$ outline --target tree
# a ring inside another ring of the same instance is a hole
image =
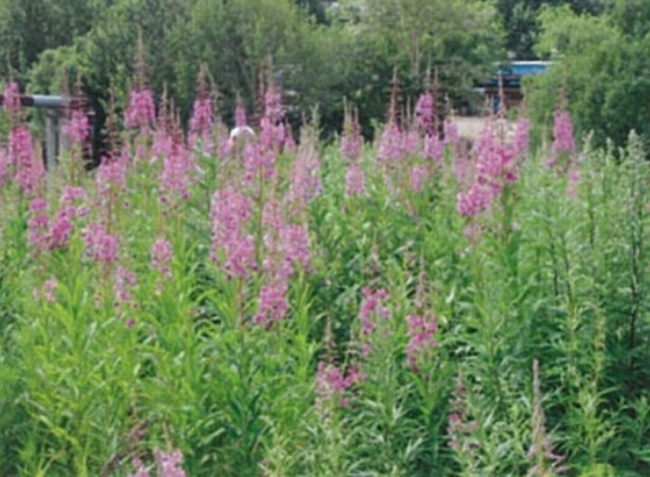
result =
[[[604,146],[609,138],[618,146],[625,146],[630,130],[634,129],[646,141],[650,141],[650,38],[648,34],[640,38],[629,38],[629,31],[622,31],[614,16],[578,16],[565,7],[545,9],[541,16],[542,34],[537,47],[539,55],[552,57],[555,63],[548,73],[535,79],[526,94],[533,115],[538,125],[550,124],[552,111],[558,103],[558,94],[561,89],[568,108],[572,114],[578,134],[593,132],[596,146]]]

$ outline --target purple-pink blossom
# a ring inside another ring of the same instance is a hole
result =
[[[70,117],[64,123],[62,128],[64,136],[73,144],[84,144],[89,136],[90,130],[90,126],[88,117],[82,109],[74,108],[71,113]]]
[[[345,195],[348,197],[359,195],[363,195],[365,192],[365,174],[359,163],[355,160],[349,164],[346,176]]]
[[[36,198],[31,200],[29,210],[30,216],[28,220],[28,242],[33,251],[37,253],[44,251],[47,247],[48,242],[49,224],[49,217],[47,209],[47,203],[45,199],[41,198]]]
[[[214,116],[211,96],[204,96],[206,97],[196,99],[194,103],[193,114],[190,120],[189,137],[189,143],[191,148],[195,148],[200,141],[202,149],[205,153],[211,153],[213,146],[212,133],[214,122]]]
[[[115,274],[115,285],[114,285],[116,300],[116,305],[118,306],[126,304],[132,301],[131,290],[137,286],[137,282],[135,274],[130,270],[123,267],[118,267]]]
[[[133,89],[129,92],[129,103],[125,115],[124,123],[127,128],[132,129],[139,128],[144,132],[148,132],[155,118],[155,104],[152,90],[149,88]]]
[[[435,338],[438,328],[436,316],[432,314],[418,315],[410,314],[407,318],[408,328],[407,335],[409,339],[406,349],[407,358],[409,366],[413,369],[417,369],[417,365],[418,359],[424,355],[429,349],[434,347],[438,344]]]
[[[3,94],[3,106],[5,110],[8,110],[13,118],[17,118],[20,114],[22,106],[21,104],[20,93],[18,85],[16,82],[8,82],[5,86]]]
[[[312,144],[306,144],[301,146],[297,159],[291,165],[290,184],[287,199],[294,206],[295,212],[300,212],[314,199],[320,194],[322,187],[320,173],[320,157]]]
[[[393,163],[400,162],[403,157],[403,149],[402,134],[399,127],[394,120],[386,124],[380,137],[378,149],[378,158],[381,162],[388,163]]]
[[[237,276],[245,278],[256,268],[255,245],[253,236],[247,232],[247,225],[252,213],[252,203],[250,199],[231,186],[216,192],[213,197],[211,209],[212,231],[212,239],[211,258],[214,262],[223,267],[228,277]]]
[[[171,278],[171,270],[170,266],[173,258],[173,251],[171,243],[163,237],[158,237],[154,243],[151,250],[151,267],[159,271],[165,279]]]
[[[8,158],[15,171],[15,180],[23,192],[28,195],[33,196],[37,191],[38,187],[45,175],[45,168],[43,163],[34,152],[31,131],[25,126],[19,125],[12,129],[9,134],[9,141]]]
[[[373,334],[380,319],[383,320],[390,318],[390,312],[384,303],[388,296],[387,290],[382,289],[374,290],[365,286],[362,290],[363,297],[359,313],[359,318],[361,325],[361,339],[363,346],[363,353],[366,355],[371,352],[372,346],[370,342],[371,336]]]
[[[345,374],[343,370],[339,367],[328,364],[322,361],[319,361],[316,377],[316,394],[319,400],[318,404],[330,401],[334,398],[338,398],[338,403],[343,406],[347,406],[348,402],[344,395],[347,390],[362,380],[361,376],[355,368],[350,367]]]
[[[157,473],[157,477],[186,477],[186,474],[182,467],[183,455],[180,450],[174,450],[167,452],[159,450],[155,450],[154,454],[156,462]]]
[[[189,153],[182,144],[176,144],[163,159],[163,167],[161,179],[161,199],[163,203],[169,203],[177,199],[187,200],[189,197],[189,176],[190,162]]]
[[[434,117],[435,113],[434,98],[432,92],[425,92],[419,97],[415,107],[415,113],[416,123],[423,135],[432,135],[434,132]]]
[[[262,286],[259,295],[259,301],[258,310],[253,319],[253,322],[264,327],[269,327],[274,323],[283,320],[289,310],[289,305],[286,297],[288,286],[284,277],[278,276],[273,282]]]
[[[410,168],[409,175],[409,181],[411,190],[417,193],[421,193],[428,178],[429,172],[428,168],[423,165],[416,165]]]
[[[95,223],[87,226],[82,232],[86,251],[93,261],[100,263],[109,264],[118,260],[118,240],[116,236],[109,233],[99,224]]]
[[[126,476],[128,477],[150,477],[150,474],[146,468],[141,460],[137,458],[133,460],[132,464],[135,469],[135,473],[130,473]]]

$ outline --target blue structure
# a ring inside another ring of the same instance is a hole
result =
[[[522,78],[536,75],[544,73],[553,62],[547,61],[515,61],[508,64],[501,64],[496,72],[494,77],[481,81],[479,81],[475,84],[476,90],[482,92],[489,100],[493,111],[497,112],[500,106],[499,84],[500,81],[507,108],[515,106],[521,102],[523,98],[523,93],[521,92]]]

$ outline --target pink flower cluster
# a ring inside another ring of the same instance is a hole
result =
[[[73,230],[73,223],[76,218],[84,217],[88,212],[88,208],[82,203],[86,196],[85,190],[79,187],[66,186],[62,193],[59,207],[51,227],[47,210],[47,202],[40,198],[33,199],[30,204],[30,217],[28,221],[29,234],[28,241],[33,250],[37,253],[47,250],[67,247]]]
[[[467,191],[458,194],[457,211],[464,216],[475,216],[489,208],[494,198],[500,195],[506,184],[515,182],[518,178],[518,159],[528,151],[524,141],[528,134],[524,123],[517,134],[518,142],[512,145],[502,143],[491,125],[487,126],[480,135],[474,146],[474,154],[477,159],[475,181]]]
[[[269,328],[273,323],[283,320],[289,310],[289,304],[286,297],[288,287],[287,282],[283,277],[277,277],[275,281],[262,286],[259,295],[259,301],[258,310],[253,318],[253,322],[264,327]]]
[[[361,153],[361,145],[362,143],[359,124],[357,115],[346,111],[344,122],[344,126],[340,141],[340,151],[345,158],[352,159],[358,159]]]
[[[144,133],[148,132],[155,119],[155,104],[152,90],[148,88],[144,88],[139,90],[131,90],[129,94],[129,102],[128,107],[125,113],[124,123],[126,127],[131,129],[140,128]]]
[[[358,161],[354,161],[349,166],[346,175],[345,193],[346,197],[350,197],[365,194],[365,173]]]
[[[101,224],[94,223],[87,226],[82,232],[87,253],[93,261],[105,264],[109,264],[117,261],[118,257],[118,240],[116,236],[109,233],[105,230]]]
[[[105,199],[111,198],[119,191],[125,190],[126,186],[128,155],[128,151],[124,151],[116,160],[109,160],[105,158],[102,162],[97,171],[96,180],[96,184],[99,196]]]
[[[264,96],[264,114],[260,123],[260,141],[263,147],[268,150],[277,151],[281,150],[284,146],[287,138],[287,132],[284,120],[284,109],[282,105],[282,97],[281,93],[275,91],[271,86],[266,92]]]
[[[9,163],[13,166],[15,173],[14,179],[25,194],[32,196],[36,194],[39,186],[45,175],[45,168],[43,163],[34,152],[31,133],[27,127],[22,125],[18,125],[11,130],[9,134],[9,142],[8,153]]]
[[[116,300],[116,306],[120,306],[132,302],[130,291],[137,286],[137,280],[135,274],[131,271],[123,267],[118,267],[115,274],[115,285],[114,285]]]
[[[316,394],[318,398],[318,405],[324,402],[329,402],[334,398],[338,398],[338,403],[342,406],[348,406],[348,400],[344,395],[345,391],[354,385],[362,381],[362,377],[355,368],[350,367],[345,375],[341,368],[319,361],[316,377]]]
[[[553,166],[558,159],[559,154],[565,154],[570,155],[574,153],[575,149],[573,126],[570,114],[565,111],[556,111],[554,117],[553,138],[551,159],[549,162],[549,166]]]
[[[390,318],[390,311],[385,307],[384,302],[388,296],[386,289],[379,289],[375,291],[368,287],[362,289],[363,300],[360,307],[359,318],[361,325],[361,329],[363,346],[363,350],[364,355],[368,355],[372,350],[370,339],[377,325],[378,319],[382,319],[386,320]]]
[[[245,230],[252,212],[252,204],[249,198],[239,192],[232,187],[228,187],[215,193],[212,200],[211,210],[212,230],[212,238],[211,259],[219,265],[223,266],[229,276],[238,276],[245,279],[256,267],[254,237]]]
[[[80,109],[76,108],[72,110],[69,120],[68,118],[63,125],[63,133],[72,144],[84,144],[89,137],[90,129],[89,119],[85,112]]]
[[[167,452],[159,450],[155,450],[154,455],[156,466],[156,477],[186,477],[186,474],[182,467],[183,455],[180,450],[174,450]],[[150,477],[150,474],[143,462],[139,458],[135,458],[132,463],[136,470],[135,473],[129,473],[126,477]]]
[[[436,133],[434,131],[435,111],[434,98],[432,92],[425,92],[419,97],[415,107],[415,114],[416,124],[424,136],[430,136]]]
[[[193,114],[190,120],[189,137],[189,144],[192,149],[196,148],[200,141],[202,150],[206,153],[210,153],[214,147],[212,135],[214,123],[214,116],[212,104],[212,100],[210,96],[196,99],[194,103]]]
[[[158,270],[165,279],[171,279],[171,270],[170,265],[173,258],[173,251],[171,243],[166,239],[162,237],[158,237],[154,243],[151,250],[151,267],[156,270]]]
[[[189,153],[182,144],[175,144],[172,148],[164,157],[161,181],[161,186],[162,192],[161,197],[161,201],[166,204],[172,203],[177,198],[184,200],[189,199],[189,176],[190,162]]]
[[[180,450],[174,450],[166,452],[157,449],[154,453],[157,469],[157,477],[186,477],[186,473],[181,466],[183,460],[183,456]]]
[[[312,144],[305,144],[301,146],[297,159],[293,162],[291,167],[290,188],[287,196],[287,200],[294,205],[295,212],[299,213],[314,199],[320,194],[322,187],[320,173],[320,157]]]
[[[428,350],[434,347],[438,344],[435,338],[438,328],[436,315],[430,314],[422,316],[410,314],[407,318],[408,328],[407,335],[409,339],[406,349],[408,364],[413,370],[417,370],[417,365],[418,359],[425,355]]]

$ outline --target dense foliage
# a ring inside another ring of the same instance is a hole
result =
[[[616,0],[611,3],[605,16],[576,15],[567,8],[546,9],[540,17],[543,31],[536,47],[540,54],[551,57],[556,63],[547,75],[541,76],[531,87],[528,93],[529,103],[537,123],[548,126],[551,118],[553,109],[558,103],[558,91],[563,91],[559,101],[563,101],[573,115],[579,135],[592,133],[596,146],[604,146],[610,139],[618,147],[625,145],[630,130],[636,130],[644,144],[650,144],[650,54],[650,3],[643,0]]]
[[[90,175],[83,173],[78,153],[88,134],[86,117],[73,111],[65,129],[73,147],[54,170],[45,173],[21,118],[14,85],[4,90],[9,124],[8,148],[0,156],[0,474],[40,476],[369,476],[646,475],[650,470],[648,380],[650,281],[647,266],[650,223],[647,213],[649,166],[634,135],[621,163],[608,151],[576,152],[569,115],[556,110],[552,147],[534,155],[528,148],[529,123],[523,118],[510,133],[491,120],[471,151],[466,152],[451,122],[444,124],[444,140],[435,133],[432,95],[420,97],[415,123],[395,122],[395,102],[375,147],[363,146],[354,112],[349,110],[340,144],[323,148],[314,127],[306,124],[297,147],[286,127],[279,94],[268,86],[259,130],[250,131],[242,107],[235,114],[239,130],[231,137],[211,111],[212,99],[202,91],[195,104],[188,138],[167,106],[157,116],[149,88],[131,90],[124,118],[123,145]]]

